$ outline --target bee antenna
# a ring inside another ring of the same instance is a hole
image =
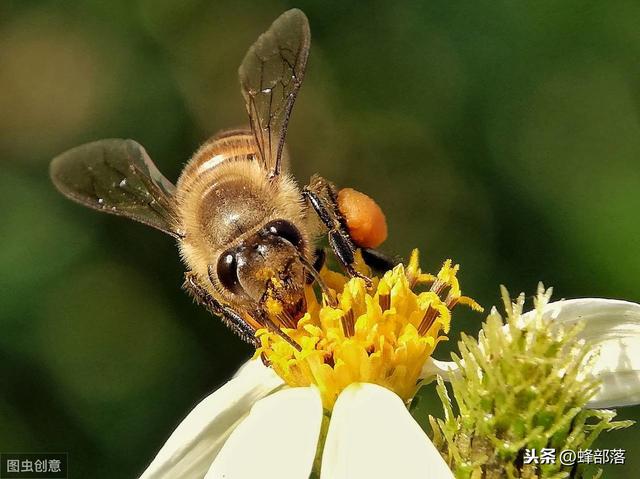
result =
[[[265,315],[263,315],[262,319],[265,326],[271,331],[277,334],[299,352],[302,351],[302,347],[297,343],[288,335],[284,332],[269,318]]]
[[[337,306],[337,302],[334,297],[331,290],[329,289],[317,270],[314,267],[304,256],[304,255],[300,253],[299,258],[303,266],[311,275],[322,291],[323,294],[326,298],[329,304],[334,307]]]

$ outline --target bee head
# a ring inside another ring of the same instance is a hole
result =
[[[299,230],[291,222],[284,220],[275,220],[268,223],[256,233],[238,246],[224,252],[219,258],[216,270],[217,282],[230,293],[262,307],[267,296],[273,299],[277,298],[282,307],[283,323],[291,322],[295,323],[304,313],[306,306],[304,294],[305,272],[301,257],[304,253],[304,240]]]

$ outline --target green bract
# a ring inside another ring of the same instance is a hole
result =
[[[463,334],[459,344],[460,356],[452,355],[459,370],[450,377],[454,400],[457,407],[456,413],[442,379],[438,378],[437,392],[444,406],[445,420],[429,417],[435,443],[458,478],[556,478],[584,476],[583,465],[563,466],[558,459],[549,464],[523,464],[525,449],[553,448],[557,451],[588,449],[601,432],[630,426],[633,421],[614,421],[615,411],[586,409],[586,404],[598,390],[599,382],[590,372],[597,357],[588,343],[576,337],[584,325],[580,322],[569,326],[558,325],[541,314],[551,295],[551,289],[546,290],[540,285],[535,302],[535,319],[523,322],[521,316],[525,296],[521,294],[513,303],[506,290],[502,289],[506,318],[502,317],[495,308],[491,311],[477,339]]]

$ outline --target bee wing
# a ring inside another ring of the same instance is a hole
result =
[[[291,9],[280,16],[265,33],[261,35],[248,51],[239,69],[239,76],[242,90],[250,120],[250,124],[257,143],[261,159],[273,177],[279,175],[280,171],[286,132],[293,105],[304,76],[310,45],[310,30],[307,18],[301,10]]]
[[[175,186],[160,173],[142,146],[133,140],[117,139],[105,139],[76,147],[63,153],[52,160],[50,167],[50,175],[56,188],[67,197],[86,206],[108,213],[127,217],[158,229],[175,237],[180,237],[174,207],[174,198]]]

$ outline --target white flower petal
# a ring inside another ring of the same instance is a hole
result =
[[[264,366],[260,360],[250,360],[235,377],[202,401],[191,411],[175,430],[139,479],[202,478],[230,433],[247,414],[254,403],[282,385],[282,381],[273,370]]]
[[[454,476],[430,440],[411,416],[401,399],[394,393],[378,385],[362,383],[349,385],[339,396],[334,407],[322,458],[321,479],[351,479],[356,478],[379,479],[397,478],[410,479],[436,479],[443,478],[452,479]]]
[[[581,320],[585,322],[585,329],[581,332],[579,337],[588,341],[600,348],[600,355],[595,363],[593,372],[602,382],[602,386],[587,406],[594,408],[622,406],[640,403],[640,305],[632,302],[594,298],[579,299],[560,301],[548,304],[544,309],[543,316],[551,318],[561,324],[569,324]],[[522,316],[525,321],[531,319],[535,313],[530,312]]]
[[[245,479],[256,478],[307,479],[311,472],[317,448],[322,419],[322,405],[319,393],[315,387],[301,387],[281,390],[257,402],[251,410],[250,414],[235,429],[215,459],[205,479]]]
[[[452,361],[442,361],[429,357],[423,366],[420,376],[421,379],[431,379],[438,375],[439,376],[448,381],[451,374],[455,372],[459,369],[456,363]]]

